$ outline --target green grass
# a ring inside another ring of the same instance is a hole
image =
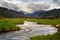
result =
[[[16,19],[10,18],[12,19],[0,19],[0,32],[4,32],[11,31],[19,30],[21,28],[17,27],[16,28],[16,24],[22,24],[23,23],[23,19],[14,18]]]
[[[38,22],[38,24],[55,24],[53,25],[57,24],[60,24],[60,19],[52,19],[54,20],[48,19],[27,19],[27,21],[31,21]]]
[[[38,22],[38,24],[47,24],[56,25],[56,24],[60,25],[60,19],[52,19],[54,20],[46,19],[30,19],[26,18],[28,19],[18,18],[11,18],[9,19],[0,19],[0,32],[3,31],[1,32],[7,31],[11,31],[19,29],[19,27],[16,27],[16,24],[23,24],[25,20],[26,21]],[[49,35],[45,36],[46,35],[39,36],[41,35],[33,37],[32,37],[28,40],[60,40],[60,28],[59,26],[59,31],[57,33],[53,35]]]
[[[35,36],[30,38],[29,40],[60,40],[60,27],[57,29],[59,30],[56,34],[52,35],[45,35],[39,36],[41,35]],[[52,19],[54,20],[46,19],[30,19],[32,20],[28,19],[28,21],[34,21],[39,23],[37,24],[47,24],[56,25],[56,24],[60,25],[60,19]]]
[[[32,37],[28,40],[60,40],[60,32],[55,33],[57,34],[51,35],[45,35],[39,36],[41,35]]]

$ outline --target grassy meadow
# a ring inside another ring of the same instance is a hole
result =
[[[58,29],[59,31],[53,35],[45,35],[39,36],[41,35],[35,36],[30,38],[29,40],[60,40],[60,27]],[[54,20],[50,19],[30,19],[32,20],[28,19],[30,21],[34,21],[39,23],[37,24],[49,24],[54,25],[58,24],[60,26],[60,19],[52,19]]]
[[[23,23],[23,19],[16,19],[18,18],[12,19],[14,18],[8,19],[9,18],[5,19],[0,19],[0,32],[6,32],[19,30],[22,28],[16,27],[16,24],[22,24]]]
[[[56,25],[56,24],[60,25],[60,19],[30,19],[26,18],[28,19],[18,18],[9,18],[11,19],[8,18],[4,19],[0,19],[0,33],[3,32],[14,31],[22,29],[18,27],[16,27],[16,24],[23,24],[25,20],[26,21],[38,22],[38,24],[47,24]],[[58,28],[59,30],[56,34],[52,35],[51,35],[43,36],[45,35],[32,37],[28,40],[60,40],[60,27]]]
[[[60,31],[59,31],[53,35],[44,35],[40,36],[40,35],[32,37],[31,36],[29,40],[60,40]]]
[[[16,28],[16,24],[23,24],[25,20],[26,21],[38,22],[38,24],[49,24],[53,25],[60,24],[60,19],[52,19],[54,20],[48,19],[31,19],[25,18],[27,19],[19,18],[12,18],[8,19],[10,18],[6,18],[4,19],[0,19],[0,32],[9,31],[19,30],[21,28],[17,27]]]

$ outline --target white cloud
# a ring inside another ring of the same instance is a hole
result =
[[[60,6],[56,4],[58,4],[60,3],[60,1],[60,0],[55,1],[57,0],[0,0],[0,6],[5,7],[11,9],[20,11],[21,10],[25,11],[26,12],[32,12],[38,10],[48,10],[56,8],[60,8]],[[58,3],[58,2],[59,2],[59,3]]]
[[[32,11],[43,10],[47,10],[51,8],[51,6],[49,4],[41,2],[42,3],[37,4],[33,3],[30,3],[28,6],[29,9],[32,9]]]

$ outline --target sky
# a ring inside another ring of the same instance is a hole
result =
[[[21,11],[21,10],[29,13],[32,12],[40,10],[49,10],[57,8],[57,9],[60,8],[60,0],[0,0],[0,7],[3,7],[14,10]]]

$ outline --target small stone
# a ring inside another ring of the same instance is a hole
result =
[[[55,25],[56,28],[60,28],[59,27],[58,23],[57,25]]]
[[[55,26],[53,27],[59,28],[59,25],[57,23],[56,25],[52,25],[52,27]]]

